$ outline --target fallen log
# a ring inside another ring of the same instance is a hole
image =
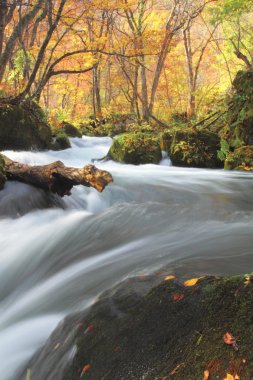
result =
[[[66,167],[60,160],[47,165],[39,166],[31,166],[14,161],[3,155],[2,156],[5,162],[5,168],[6,178],[9,180],[14,180],[29,184],[56,194],[62,197],[66,195],[70,195],[72,187],[78,185],[95,188],[97,191],[102,192],[107,185],[111,183],[113,179],[110,173],[106,171],[98,169],[93,165],[88,165],[81,168]]]

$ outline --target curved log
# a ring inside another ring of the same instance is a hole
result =
[[[82,185],[88,187],[94,187],[97,191],[102,192],[107,185],[111,183],[113,179],[110,173],[106,171],[98,169],[93,165],[89,165],[79,168],[66,167],[60,160],[47,165],[39,166],[31,166],[14,161],[3,155],[2,156],[4,159],[6,176],[8,180],[14,180],[29,184],[56,194],[62,197],[65,195],[70,195],[72,187],[78,185]]]

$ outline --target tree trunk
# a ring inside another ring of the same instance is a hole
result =
[[[94,68],[93,72],[94,78],[94,89],[95,97],[96,101],[97,111],[98,116],[101,117],[102,113],[101,103],[100,88],[100,77],[99,68],[97,64]]]
[[[34,186],[56,194],[62,197],[65,195],[70,195],[72,187],[78,185],[82,185],[88,187],[94,187],[97,191],[102,192],[106,186],[112,182],[113,178],[109,172],[98,169],[93,165],[88,165],[82,168],[77,168],[67,167],[59,160],[48,165],[38,166],[31,166],[14,161],[3,155],[3,158],[5,162],[5,166],[6,176],[8,180],[14,180],[29,184]]]
[[[14,28],[10,37],[6,43],[5,49],[1,55],[0,60],[0,82],[2,81],[8,61],[9,61],[13,53],[17,39],[20,37],[25,29],[35,17],[39,11],[42,7],[45,0],[37,0],[39,1],[35,4],[30,12],[26,14],[22,17]]]

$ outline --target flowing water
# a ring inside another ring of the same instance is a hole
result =
[[[1,380],[11,380],[16,370],[44,343],[58,323],[71,312],[84,309],[93,303],[100,293],[130,276],[149,273],[165,266],[169,272],[175,271],[187,277],[198,274],[238,274],[253,271],[253,175],[246,173],[178,168],[170,166],[169,160],[165,158],[160,165],[143,165],[138,167],[110,162],[97,162],[97,166],[111,172],[115,181],[101,194],[90,188],[76,187],[71,196],[63,199],[46,195],[43,191],[18,183],[8,183],[4,191],[0,192],[0,375]],[[46,164],[59,159],[69,166],[79,167],[91,162],[92,158],[100,158],[106,155],[112,139],[83,137],[82,139],[72,139],[72,148],[64,151],[36,153],[26,152],[4,152],[11,158],[28,164]]]

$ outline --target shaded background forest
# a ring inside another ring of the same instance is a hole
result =
[[[79,122],[91,115],[96,117],[113,113],[133,113],[140,119],[155,118],[166,123],[174,114],[185,114],[189,117],[202,117],[215,110],[221,100],[225,97],[238,70],[251,67],[253,59],[252,1],[245,0],[94,0],[0,0],[0,97],[15,97],[18,101],[28,97],[37,100],[47,113],[52,124],[65,120]]]

